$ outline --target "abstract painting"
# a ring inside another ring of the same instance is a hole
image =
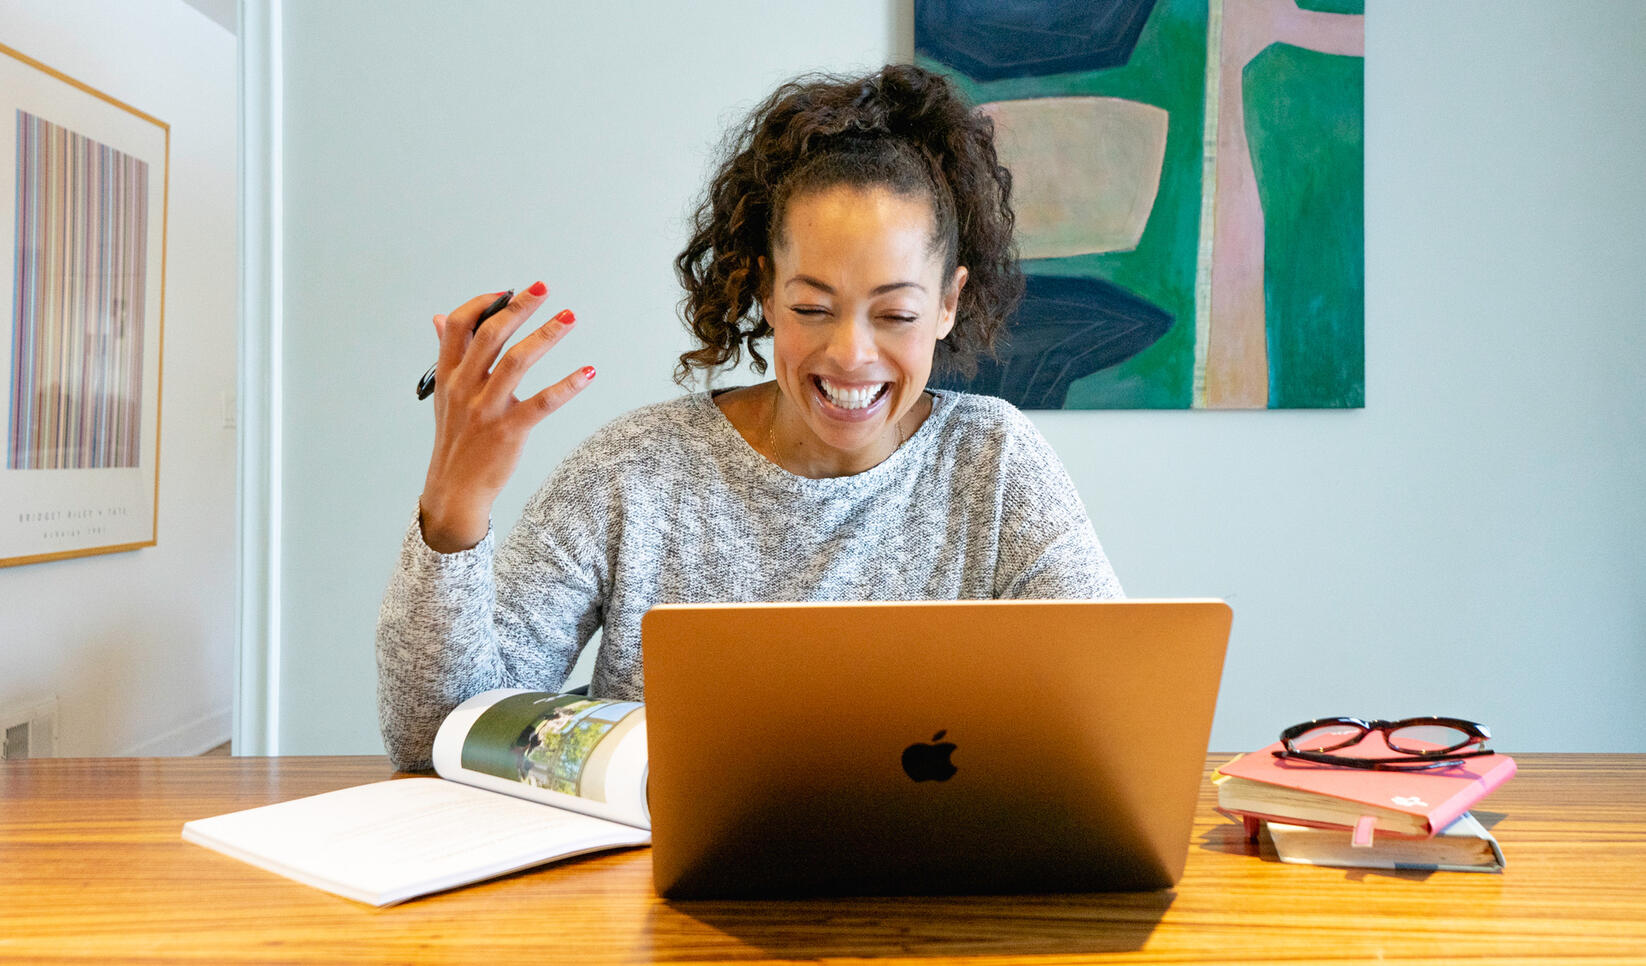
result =
[[[10,177],[0,181],[0,256],[6,266],[4,343],[0,355],[0,421],[5,449],[0,471],[0,566],[145,547],[156,543],[162,301],[169,127],[8,47],[0,49],[0,166]]]
[[[995,124],[1002,163],[1011,171],[1026,297],[997,351],[972,378],[943,377],[938,384],[999,395],[1027,409],[1162,408],[1356,408],[1364,405],[1363,0],[915,0],[917,62],[951,76]]]

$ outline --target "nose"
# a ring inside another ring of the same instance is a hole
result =
[[[875,342],[873,326],[868,319],[849,316],[838,321],[831,332],[828,348],[828,356],[831,363],[839,367],[842,372],[850,372],[876,361],[879,350]]]

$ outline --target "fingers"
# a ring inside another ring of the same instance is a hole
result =
[[[595,369],[591,366],[585,366],[523,401],[516,409],[515,418],[521,420],[523,429],[528,429],[572,399],[590,384],[595,377]]]
[[[471,339],[475,321],[483,309],[501,293],[492,293],[473,297],[448,315],[436,315],[435,326],[440,339],[440,350],[437,362],[437,384],[450,386],[452,373],[462,360]]]
[[[483,381],[504,345],[515,332],[543,303],[548,293],[547,286],[539,280],[528,288],[514,295],[507,305],[489,319],[479,320],[479,309],[471,316],[461,317],[455,312],[448,323],[463,323],[474,332],[463,357],[456,378],[461,381]],[[481,310],[491,303],[481,305]]]
[[[526,371],[563,338],[576,321],[573,313],[568,309],[558,313],[541,326],[529,333],[513,346],[498,360],[487,381],[484,391],[487,397],[492,400],[511,397]]]

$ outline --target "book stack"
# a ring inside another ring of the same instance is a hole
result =
[[[1372,868],[1498,872],[1504,867],[1502,852],[1492,835],[1468,810],[1515,773],[1514,759],[1499,754],[1458,761],[1451,766],[1422,772],[1351,768],[1275,757],[1279,743],[1239,757],[1215,770],[1220,812],[1245,822],[1247,834],[1254,842],[1262,823],[1267,823],[1280,860],[1293,863]]]

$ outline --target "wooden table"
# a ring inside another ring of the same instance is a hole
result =
[[[1267,842],[1248,846],[1238,826],[1213,813],[1210,784],[1201,799],[1185,875],[1176,890],[1151,894],[667,903],[652,897],[647,850],[590,857],[379,910],[302,886],[178,839],[185,820],[389,777],[383,758],[66,759],[0,763],[0,960],[425,962],[569,963],[901,959],[913,962],[1331,962],[1403,960],[1413,962],[1646,961],[1646,755],[1516,755],[1521,772],[1476,810],[1494,824],[1509,863],[1504,875],[1333,870],[1280,864]]]

